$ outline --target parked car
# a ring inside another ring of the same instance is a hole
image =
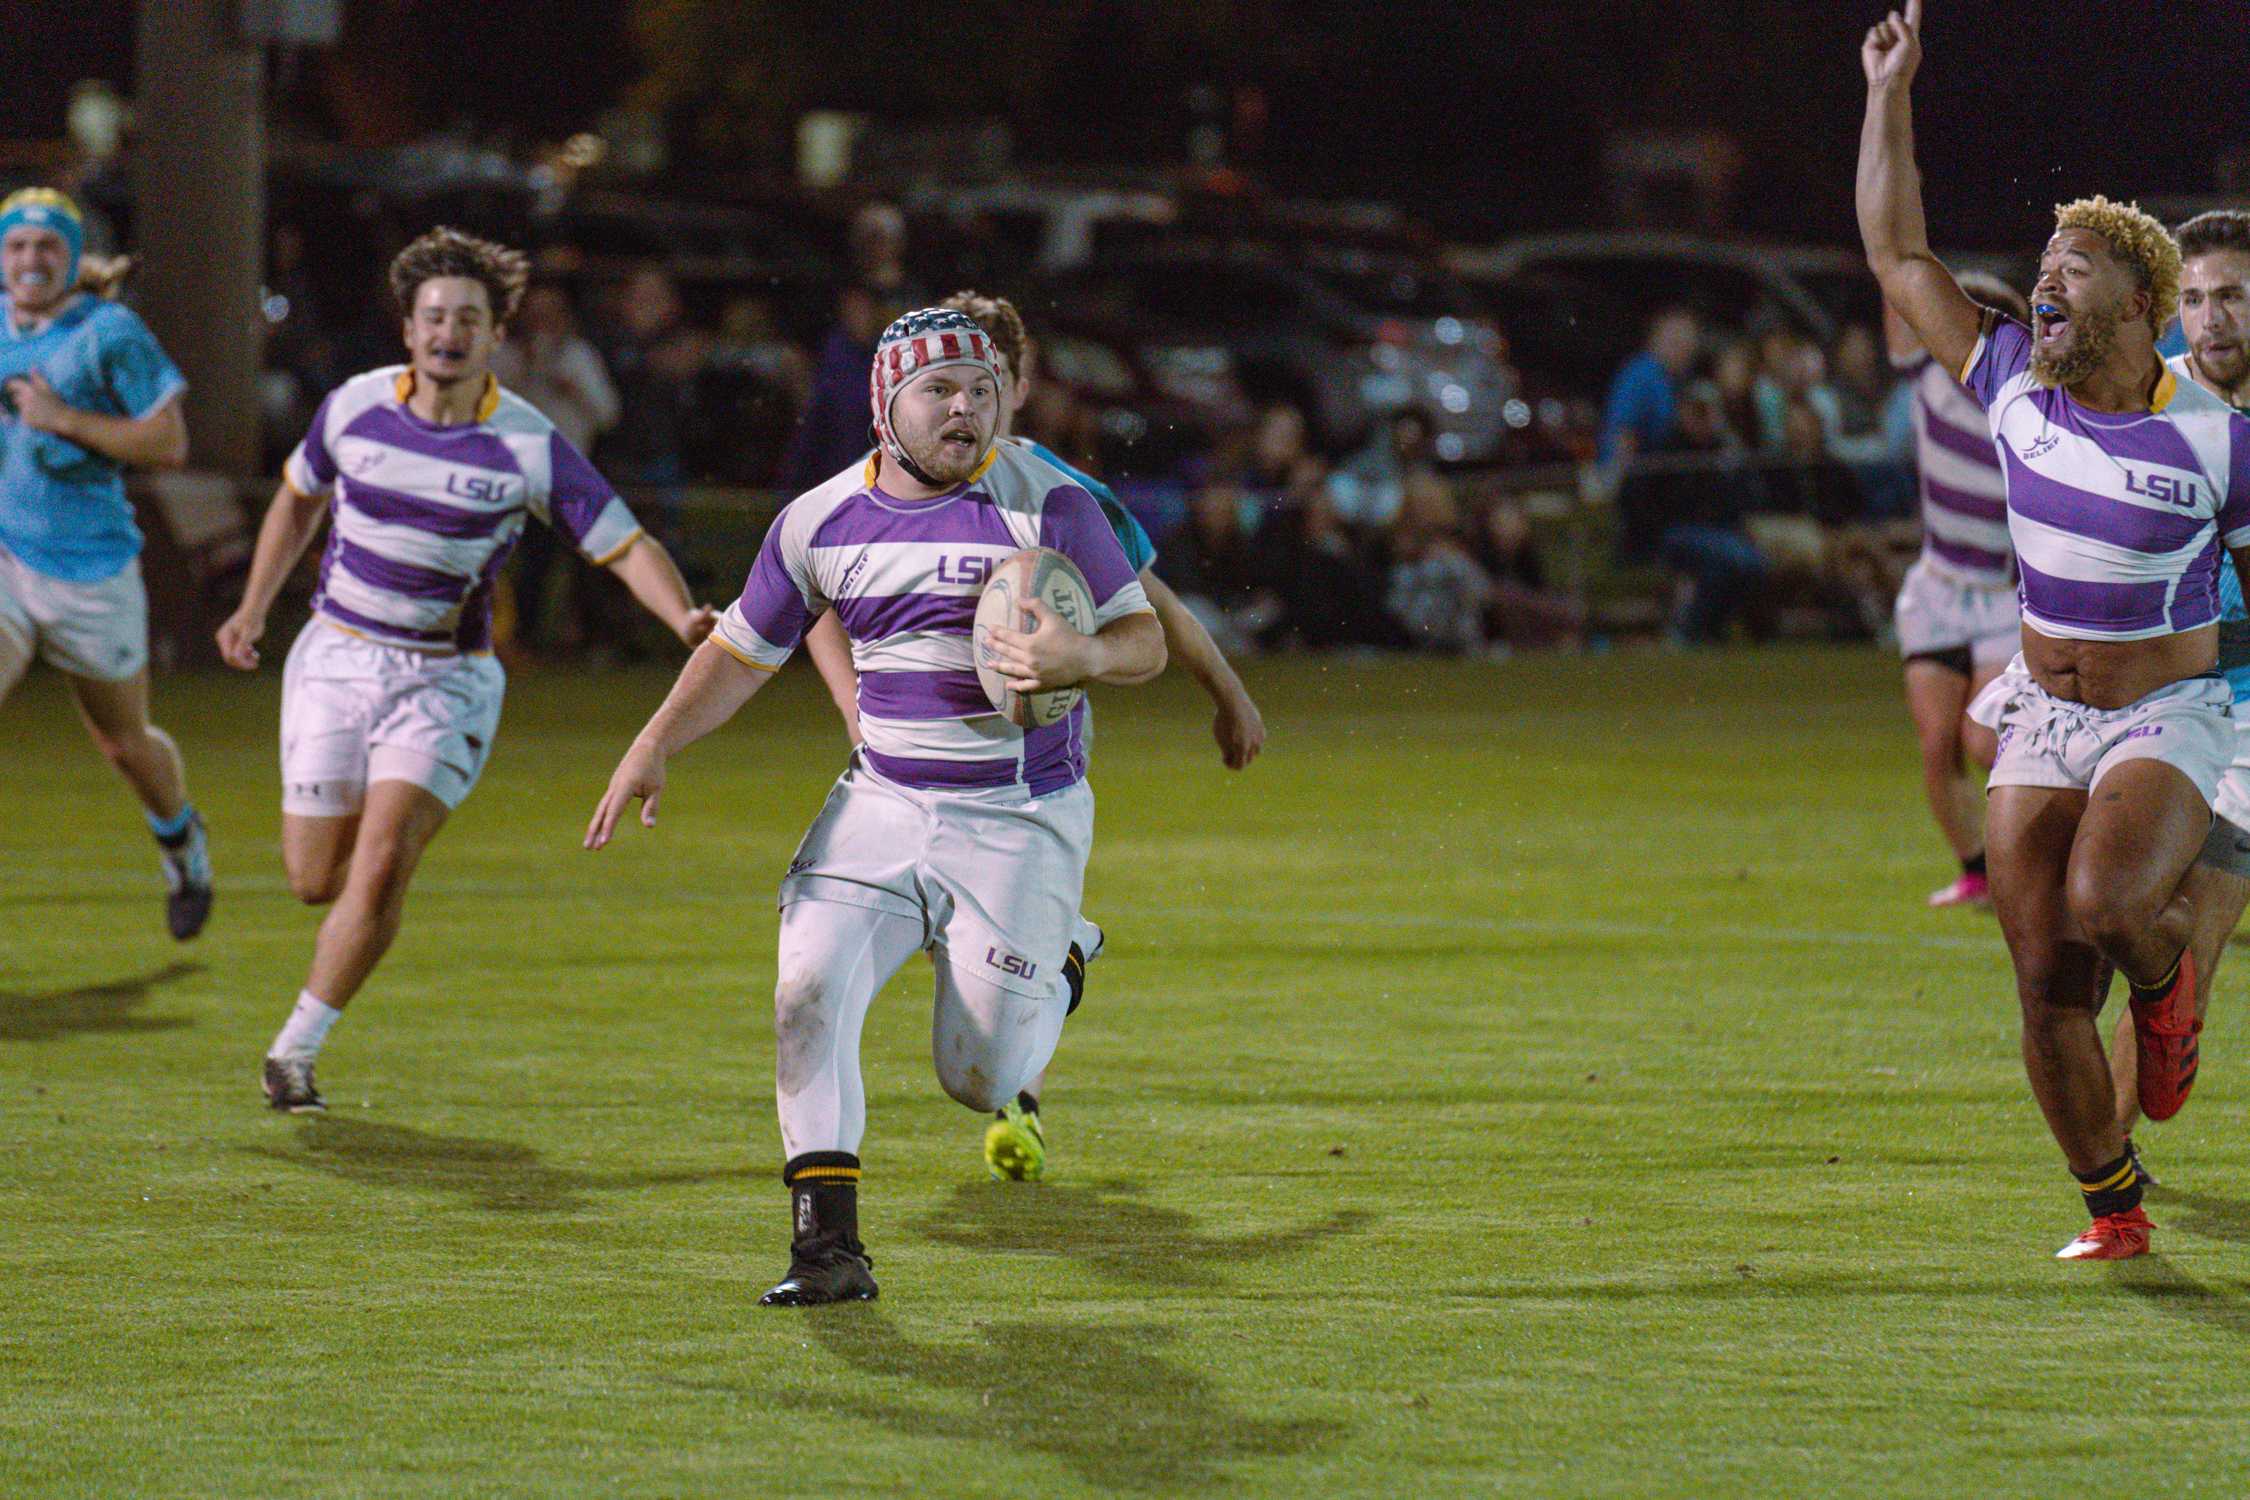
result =
[[[1512,374],[1467,319],[1450,312],[1431,317],[1411,286],[1391,277],[1389,306],[1382,306],[1383,269],[1370,270],[1359,285],[1344,271],[1315,272],[1268,247],[1185,244],[1149,248],[1105,259],[1043,282],[1038,301],[1043,319],[1067,310],[1113,327],[1132,328],[1136,358],[1157,372],[1225,371],[1252,400],[1288,399],[1304,407],[1318,443],[1336,452],[1362,442],[1378,418],[1413,404],[1429,409],[1442,455],[1449,462],[1478,462],[1496,455],[1507,430],[1502,408],[1515,393]]]
[[[1648,320],[1666,305],[1686,304],[1713,326],[1743,328],[1776,318],[1824,347],[1834,341],[1839,319],[1760,247],[1685,234],[1587,232],[1526,236],[1485,248],[1453,247],[1444,262],[1486,301],[1509,334],[1523,368],[1569,372],[1571,388],[1599,390],[1646,337]]]

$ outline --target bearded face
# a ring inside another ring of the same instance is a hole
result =
[[[2035,331],[2035,345],[2029,367],[2031,375],[2042,387],[2066,389],[2083,381],[2099,370],[2113,349],[2124,312],[2114,303],[2098,306],[2079,305],[2069,309],[2044,301]]]
[[[1001,395],[993,377],[973,365],[942,366],[918,376],[899,391],[892,404],[890,418],[894,437],[917,466],[939,485],[948,486],[966,481],[992,447],[1000,414]]]
[[[2042,387],[2068,389],[2099,371],[2114,348],[2127,316],[2139,316],[2145,291],[2100,235],[2080,226],[2059,230],[2046,246],[2031,300],[2033,346],[2029,372]]]

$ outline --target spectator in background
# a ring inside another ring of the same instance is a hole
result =
[[[910,280],[906,263],[908,241],[905,217],[893,204],[878,201],[866,204],[855,214],[848,231],[848,252],[856,282],[890,301],[911,307],[924,306],[933,300]]]
[[[1339,517],[1347,524],[1367,532],[1389,527],[1399,515],[1408,481],[1432,471],[1433,424],[1426,413],[1410,405],[1380,424],[1369,442],[1328,476],[1329,494]]]
[[[1647,345],[1621,365],[1610,386],[1599,438],[1599,454],[1604,463],[1628,462],[1637,454],[1657,451],[1672,442],[1678,418],[1680,388],[1699,355],[1700,332],[1695,313],[1684,307],[1671,307],[1658,312],[1650,323]]]
[[[1899,431],[1892,421],[1893,380],[1875,333],[1863,324],[1847,326],[1835,347],[1833,384],[1839,403],[1839,427],[1828,443],[1830,453],[1850,466],[1863,496],[1863,511],[1872,519],[1903,515],[1912,502],[1914,480],[1910,447],[1902,448]]]
[[[1737,449],[1757,443],[1760,430],[1757,399],[1759,361],[1757,345],[1749,339],[1737,337],[1724,344],[1714,357],[1708,395],[1718,420]]]
[[[672,278],[656,267],[645,267],[630,275],[619,298],[617,331],[608,348],[608,361],[621,401],[621,415],[602,446],[600,461],[604,472],[621,485],[675,487],[687,482],[686,437],[692,419],[696,380],[708,356],[710,339],[687,323],[684,305]],[[635,509],[644,519],[672,520],[677,504],[637,500]]]
[[[877,336],[907,305],[873,282],[846,285],[838,296],[837,321],[825,336],[812,368],[808,400],[776,480],[783,490],[798,493],[814,488],[871,451],[867,385]]]
[[[1755,388],[1759,422],[1757,445],[1774,454],[1788,450],[1788,417],[1792,405],[1803,404],[1813,409],[1825,439],[1833,439],[1841,429],[1841,407],[1837,393],[1827,381],[1826,357],[1816,345],[1783,327],[1770,329],[1761,341],[1762,369]]]
[[[1511,496],[1495,499],[1486,509],[1472,541],[1472,554],[1490,581],[1491,589],[1487,633],[1514,649],[1538,649],[1577,644],[1584,638],[1585,612],[1577,601],[1549,586],[1525,507]]]
[[[1472,653],[1483,649],[1485,616],[1493,595],[1491,580],[1460,539],[1458,508],[1450,486],[1438,474],[1418,471],[1407,480],[1389,542],[1392,559],[1384,603],[1412,649],[1452,654]]]
[[[1783,418],[1784,442],[1783,453],[1790,462],[1767,477],[1768,499],[1776,508],[1811,517],[1826,527],[1862,520],[1865,511],[1864,498],[1853,472],[1833,453],[1821,414],[1809,401],[1799,400],[1789,404]]]
[[[1739,443],[1727,427],[1711,390],[1694,389],[1677,405],[1671,453],[1697,461],[1678,467],[1627,476],[1619,493],[1620,549],[1625,561],[1659,561],[1675,575],[1676,602],[1670,631],[1676,643],[1694,645],[1720,641],[1737,615],[1750,615],[1755,633],[1758,595],[1766,574],[1766,562],[1742,526],[1742,518],[1758,501],[1757,477],[1742,464]]]
[[[1231,654],[1255,647],[1261,636],[1279,620],[1283,608],[1244,522],[1245,498],[1238,485],[1214,484],[1201,488],[1191,500],[1187,522],[1167,540],[1157,571],[1223,650]]]
[[[1320,649],[1395,643],[1397,637],[1369,580],[1375,575],[1364,549],[1337,514],[1326,483],[1327,468],[1311,450],[1305,416],[1296,406],[1284,402],[1267,406],[1250,434],[1247,452],[1234,466],[1239,489],[1263,515],[1256,534],[1266,574],[1283,611],[1267,632],[1269,640]]]
[[[565,290],[550,282],[530,287],[504,341],[492,352],[491,369],[502,385],[529,400],[580,453],[592,453],[595,441],[617,423],[621,410],[620,397],[597,350],[579,331],[576,313]],[[513,562],[514,640],[526,649],[539,650],[547,644],[547,596],[558,551],[555,528],[545,526],[527,526],[518,543]],[[591,578],[575,572],[568,592],[575,621],[573,634],[581,638],[588,633]]]

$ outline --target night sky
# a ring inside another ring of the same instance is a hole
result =
[[[786,119],[818,103],[922,120],[996,113],[1013,124],[1022,162],[1158,164],[1178,157],[1193,82],[1258,89],[1269,115],[1256,172],[1282,190],[1394,198],[1467,239],[1528,227],[1600,223],[1591,189],[1602,141],[1613,128],[1724,129],[1741,140],[1745,160],[1735,222],[1752,233],[1839,242],[1851,240],[1850,177],[1863,96],[1855,48],[1873,9],[1829,0],[1680,4],[1587,0],[1572,4],[1107,4],[1070,0],[1043,5],[1036,39],[1001,30],[1031,8],[716,1],[707,9],[746,29],[733,94],[764,110],[731,147],[738,163],[786,170]],[[2055,199],[2092,191],[2149,197],[2217,191],[2221,159],[2241,155],[2237,185],[2250,189],[2250,5],[2237,0],[1977,4],[1936,0],[1924,31],[1928,58],[1915,96],[1934,238],[1943,246],[2026,249]],[[464,23],[458,7],[415,0],[347,0],[348,42],[338,57],[309,58],[276,89],[314,129],[367,136],[454,118],[537,138],[582,128],[645,70],[649,18],[695,18],[696,0],[645,0],[608,11],[527,0],[485,0]],[[129,80],[132,3],[97,1],[46,7],[0,56],[0,136],[54,135],[69,83],[88,74]],[[703,106],[727,95],[725,72],[673,51],[672,78],[689,77]]]

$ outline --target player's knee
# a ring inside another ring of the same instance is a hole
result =
[[[990,1059],[975,1057],[949,1059],[941,1055],[937,1064],[937,1072],[944,1091],[957,1102],[979,1112],[997,1110],[1015,1095],[1018,1083],[1012,1071],[1005,1078]]]
[[[784,962],[775,989],[774,1024],[777,1038],[786,1044],[795,1044],[820,1032],[826,1025],[832,988],[825,974],[815,967],[794,965]]]
[[[2114,872],[2075,866],[2067,879],[2066,898],[2072,918],[2094,946],[2106,952],[2114,952],[2120,945],[2132,943],[2155,916],[2127,883],[2117,880]]]
[[[128,767],[133,761],[141,739],[139,733],[121,734],[106,729],[89,727],[89,734],[98,753],[114,767],[121,769]]]
[[[291,863],[287,869],[287,876],[292,893],[301,903],[317,907],[331,903],[340,895],[344,884],[344,869],[333,865],[314,866]]]

